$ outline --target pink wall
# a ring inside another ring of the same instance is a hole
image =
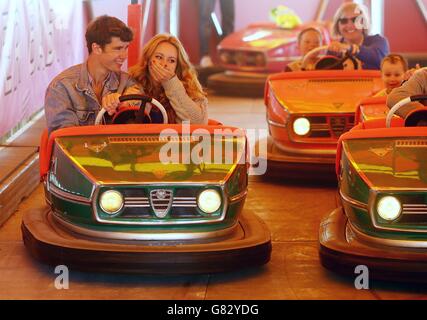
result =
[[[385,13],[385,36],[389,39],[392,52],[427,52],[427,25],[421,12],[418,7],[416,0],[386,0]]]
[[[86,27],[85,14],[82,2],[74,1],[60,2],[52,0],[40,0],[36,1],[0,1],[0,10],[1,14],[0,25],[0,135],[1,138],[18,124],[26,121],[43,107],[46,87],[55,76],[66,68],[83,61],[85,48],[84,41],[84,32]]]
[[[129,0],[91,0],[90,2],[92,7],[94,18],[103,15],[107,15],[116,17],[121,20],[125,22],[127,21],[127,6],[132,2]]]

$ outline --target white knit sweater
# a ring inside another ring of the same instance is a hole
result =
[[[177,76],[175,76],[169,80],[162,83],[166,95],[171,105],[175,111],[177,116],[177,122],[180,123],[184,121],[189,121],[193,124],[208,124],[208,114],[207,110],[208,104],[208,100],[205,98],[201,99],[193,100],[189,97],[182,83]]]

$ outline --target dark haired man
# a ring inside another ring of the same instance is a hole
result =
[[[119,103],[118,98],[125,89],[136,84],[128,74],[120,70],[128,55],[128,47],[133,38],[133,33],[121,20],[108,16],[101,16],[88,25],[85,36],[90,57],[84,63],[70,67],[54,78],[47,89],[45,97],[45,112],[49,133],[57,129],[65,127],[94,124],[96,116],[101,107],[105,108],[110,115],[114,113]]]

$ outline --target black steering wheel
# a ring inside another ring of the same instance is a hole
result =
[[[348,51],[342,58],[331,55],[323,55],[316,63],[314,67],[315,70],[342,70],[347,69],[347,63],[352,64],[353,69],[356,70],[360,69],[360,65],[355,57],[351,55]],[[302,60],[302,68],[306,70],[308,58],[325,50],[329,48],[326,44],[325,46],[321,46],[312,50],[305,55]]]
[[[112,122],[114,124],[120,124],[137,123],[141,124],[146,123],[151,123],[151,118],[146,116],[147,103],[148,103],[158,108],[162,115],[164,124],[168,124],[168,118],[166,110],[160,102],[153,98],[149,97],[145,95],[135,94],[130,95],[125,95],[120,97],[119,100],[121,102],[138,100],[142,102],[140,106],[132,106],[120,107],[117,112],[113,115]],[[106,111],[103,107],[99,112],[97,116],[95,121],[95,125],[99,125],[103,123],[103,118]],[[150,107],[150,111],[151,111],[151,105]]]

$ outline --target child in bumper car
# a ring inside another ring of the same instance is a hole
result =
[[[319,47],[322,42],[322,35],[318,29],[310,27],[303,30],[299,33],[298,38],[298,46],[301,56],[303,57],[309,52],[314,49]],[[315,65],[318,60],[318,55],[312,55],[304,67],[302,64],[303,60],[302,58],[291,63],[286,66],[285,72],[295,71],[299,71],[314,70]]]
[[[381,74],[382,78],[385,88],[377,93],[374,97],[382,97],[386,96],[391,93],[392,90],[401,86],[402,82],[405,80],[408,70],[408,65],[406,60],[401,55],[395,54],[390,54],[384,58],[381,64]]]

